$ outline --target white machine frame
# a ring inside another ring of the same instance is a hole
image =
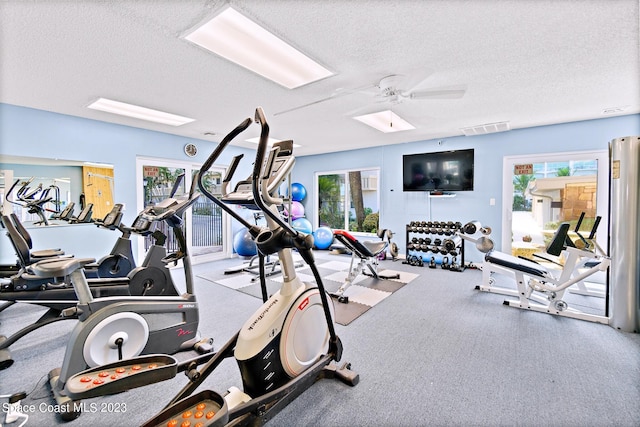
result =
[[[578,291],[585,290],[584,280],[598,272],[607,271],[611,263],[610,259],[594,239],[583,239],[586,243],[585,248],[566,246],[562,249],[565,256],[564,265],[560,271],[553,271],[540,264],[497,251],[489,250],[480,268],[482,272],[482,284],[475,287],[480,291],[518,297],[518,299],[505,299],[503,304],[512,307],[605,324],[609,324],[609,317],[588,313],[572,308],[563,299],[565,292],[571,287],[576,285]],[[504,287],[496,284],[494,273],[508,276],[514,279],[516,283],[516,289]],[[487,240],[486,236],[478,238],[460,233],[461,237],[475,243],[480,250],[480,239]],[[585,270],[586,264],[595,264]],[[589,292],[589,296],[600,296]]]

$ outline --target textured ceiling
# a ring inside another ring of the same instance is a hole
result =
[[[262,0],[202,1],[186,0],[92,1],[5,1],[0,1],[0,102],[215,141],[262,105],[275,138],[292,138],[299,145],[298,155],[303,155],[461,135],[461,128],[506,120],[512,129],[640,112],[639,0],[504,0],[453,1],[291,0]],[[187,42],[181,37],[229,4],[335,72],[334,76],[291,91]],[[461,99],[404,100],[394,105],[372,92],[355,92],[284,114],[277,113],[362,86],[371,86],[388,74],[403,74],[397,88],[406,89],[420,83],[416,89],[467,88]],[[177,128],[138,121],[85,108],[100,96],[192,117],[197,121]],[[350,115],[378,111],[389,107],[416,126],[415,130],[384,134],[353,120]],[[623,106],[622,111],[606,114],[602,110]],[[256,125],[242,136],[258,136]]]

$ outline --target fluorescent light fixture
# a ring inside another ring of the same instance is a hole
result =
[[[125,116],[173,126],[180,126],[195,121],[194,119],[143,107],[103,98],[99,98],[98,100],[88,106],[88,108]]]
[[[333,75],[333,73],[268,31],[230,7],[228,7],[215,17],[185,37],[185,39],[206,49],[224,58],[250,70],[287,88],[292,89]]]
[[[390,110],[385,110],[380,112],[354,117],[353,118],[382,132],[387,133],[415,129],[415,127],[394,113]]]
[[[253,137],[255,138],[251,138],[244,140],[247,142],[258,144],[260,140],[260,137]],[[273,145],[274,143],[282,141],[282,140],[269,137],[268,139],[268,143],[269,145]],[[297,148],[301,147],[300,145],[294,143],[292,147]]]

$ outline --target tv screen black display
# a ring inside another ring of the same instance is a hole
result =
[[[470,149],[403,155],[403,191],[440,191],[444,192],[461,191],[472,191],[474,187],[474,149]]]

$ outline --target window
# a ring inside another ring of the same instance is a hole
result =
[[[343,229],[351,231],[376,233],[379,225],[379,168],[363,169],[335,172],[317,173],[318,200],[317,221],[318,226],[325,226],[335,229]]]

